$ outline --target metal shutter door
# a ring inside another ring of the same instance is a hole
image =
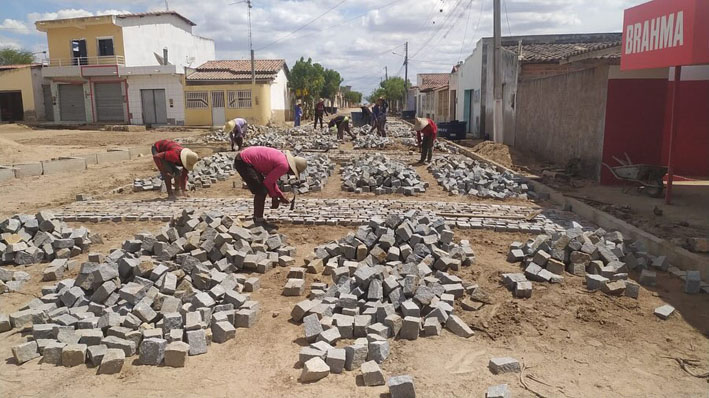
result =
[[[62,121],[86,121],[86,116],[84,104],[84,94],[82,85],[63,84],[59,86],[60,116]]]
[[[97,116],[97,120],[100,122],[111,121],[125,121],[124,106],[121,83],[95,83],[94,88]]]
[[[156,120],[156,124],[167,124],[167,107],[165,89],[154,89],[154,101]]]

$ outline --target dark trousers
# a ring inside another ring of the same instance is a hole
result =
[[[315,121],[314,128],[317,128],[318,120],[320,123],[320,127],[322,130],[323,126],[323,114],[321,113],[315,113]]]
[[[259,219],[263,218],[266,197],[268,192],[263,183],[263,176],[250,164],[242,160],[240,154],[237,154],[234,162],[234,168],[239,174],[249,189],[254,195],[254,199],[253,203],[254,209],[254,218]]]
[[[422,163],[425,161],[429,162],[432,160],[433,148],[433,137],[430,135],[424,135],[421,146],[421,155],[420,162]]]
[[[343,122],[338,125],[337,130],[337,135],[338,139],[343,140],[344,138],[344,132],[347,132],[349,136],[353,139],[357,137],[351,132],[349,125],[349,123],[345,123]]]

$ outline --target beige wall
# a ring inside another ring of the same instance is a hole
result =
[[[191,108],[187,108],[187,101],[185,101],[185,125],[192,126],[212,126],[212,114],[211,91],[225,91],[225,102],[228,102],[228,96],[227,91],[238,90],[252,90],[252,107],[247,109],[239,109],[229,108],[227,103],[225,111],[226,121],[239,117],[246,119],[249,123],[256,124],[267,124],[271,119],[272,115],[270,98],[271,88],[270,84],[257,84],[253,86],[249,83],[245,84],[230,84],[184,86],[185,93],[190,92],[208,92],[208,107],[195,109]]]
[[[5,91],[21,91],[24,114],[24,120],[29,121],[36,120],[36,115],[35,96],[33,90],[33,85],[31,72],[32,68],[30,66],[25,68],[0,71],[0,92]]]
[[[113,24],[112,18],[107,16],[105,22],[97,24],[81,25],[74,25],[69,23],[63,24],[58,22],[52,23],[52,27],[46,27],[49,52],[49,57],[54,65],[56,61],[61,59],[62,65],[66,62],[70,63],[73,56],[71,48],[71,41],[77,39],[85,39],[87,48],[87,57],[98,57],[98,38],[113,37],[114,53],[117,56],[124,56],[124,49],[122,28]]]

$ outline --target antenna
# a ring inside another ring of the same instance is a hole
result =
[[[165,7],[166,11],[170,11],[169,10],[168,0],[163,1],[165,2]]]

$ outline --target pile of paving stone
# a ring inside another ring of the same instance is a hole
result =
[[[620,231],[607,232],[600,228],[594,231],[584,231],[578,224],[575,227],[552,235],[540,235],[526,243],[516,242],[511,244],[508,256],[508,262],[521,262],[525,273],[503,274],[503,283],[518,297],[530,297],[532,293],[532,281],[540,282],[563,283],[565,272],[585,278],[587,289],[593,291],[599,290],[609,295],[637,298],[639,293],[639,285],[628,278],[628,274],[633,271],[639,272],[639,281],[641,285],[656,286],[657,271],[667,271],[685,280],[685,292],[692,294],[709,291],[709,285],[704,290],[699,271],[683,271],[671,266],[665,256],[654,256],[648,252],[647,247],[640,241],[625,241]]]
[[[370,192],[377,194],[388,194],[397,193],[411,196],[417,193],[423,193],[428,186],[427,182],[422,182],[419,175],[411,166],[407,166],[382,155],[356,157],[341,170],[342,190],[355,193]]]
[[[284,192],[291,192],[295,191],[300,194],[304,194],[308,192],[320,192],[324,187],[328,179],[334,171],[335,165],[328,156],[321,154],[297,154],[303,156],[307,159],[308,165],[306,169],[302,172],[299,179],[292,175],[287,174],[281,177],[278,182],[279,188]]]
[[[234,156],[236,154],[220,152],[208,157],[202,158],[196,163],[194,168],[189,174],[187,189],[192,190],[207,188],[218,181],[224,181],[237,172],[233,168]],[[133,182],[133,192],[160,190],[165,191],[165,186],[161,175],[149,178],[136,178]]]
[[[366,134],[364,135],[358,134],[356,138],[354,139],[353,144],[354,149],[381,149],[388,146],[393,142],[387,137],[383,137],[373,134]]]
[[[76,279],[64,279],[54,285],[42,287],[42,295],[8,317],[0,315],[0,331],[13,328],[32,332],[28,341],[11,348],[18,365],[42,355],[43,362],[70,367],[87,363],[98,367],[98,373],[115,373],[120,371],[126,358],[139,354],[140,364],[184,367],[187,356],[205,354],[210,343],[223,343],[235,337],[235,329],[252,327],[260,315],[260,305],[245,293],[259,289],[259,279],[245,273],[264,273],[277,265],[292,265],[295,248],[288,246],[284,236],[218,213],[195,214],[187,209],[156,234],[140,233],[106,256],[90,253],[88,262],[82,263]]]
[[[500,172],[488,164],[465,158],[442,157],[433,160],[428,169],[441,186],[447,191],[456,195],[469,195],[487,198],[503,199],[508,198],[516,198],[527,199],[531,189],[531,185],[527,185],[526,179],[508,171]]]
[[[281,149],[291,149],[298,152],[306,150],[327,150],[337,148],[339,144],[335,135],[321,131],[313,131],[312,126],[307,126],[293,128],[287,131],[280,129],[271,129],[257,136],[247,138],[246,142],[248,146],[264,146]]]
[[[87,250],[95,237],[91,236],[90,232],[86,227],[72,228],[55,217],[53,213],[46,211],[42,211],[34,215],[23,214],[15,215],[0,222],[0,264],[15,265],[26,265],[38,263],[49,262],[55,259],[66,259],[77,256]]]
[[[296,304],[291,313],[292,320],[303,324],[305,339],[309,345],[301,349],[298,361],[304,365],[300,382],[313,382],[335,373],[360,369],[366,386],[384,385],[384,376],[379,366],[390,354],[390,338],[415,340],[421,336],[438,336],[443,328],[466,339],[474,334],[470,327],[454,313],[455,301],[474,291],[478,286],[466,283],[450,272],[475,263],[475,254],[467,241],[453,242],[454,235],[442,219],[430,219],[414,210],[402,216],[390,214],[386,219],[376,216],[366,225],[338,240],[318,247],[306,259],[305,268],[291,268],[283,295],[300,296],[305,291],[304,273],[316,274],[317,283],[312,283],[309,298]],[[338,347],[338,341],[353,340],[352,344]]]
[[[459,152],[457,147],[449,145],[442,141],[438,139],[434,141],[434,154],[437,152],[457,154]],[[416,139],[408,137],[409,138],[399,138],[400,142],[404,145],[410,147],[419,148]]]
[[[415,133],[412,127],[406,124],[399,122],[394,121],[387,123],[387,136],[391,137],[400,138],[407,138],[412,137]]]

